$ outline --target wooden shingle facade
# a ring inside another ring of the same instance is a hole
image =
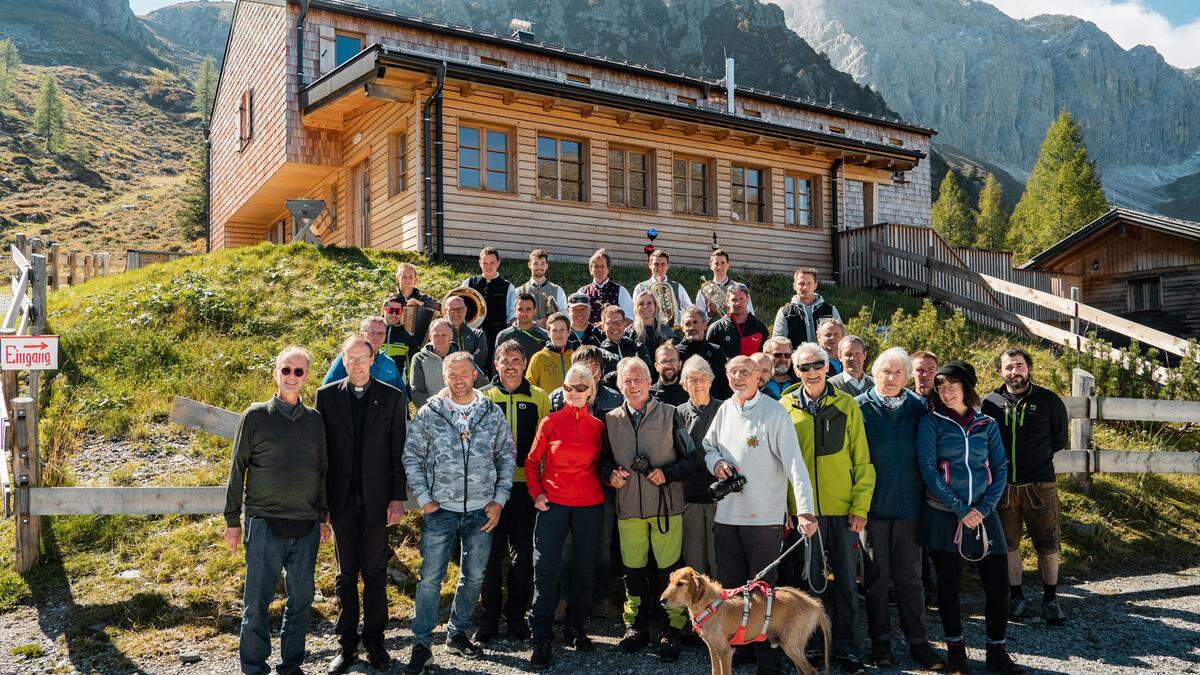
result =
[[[834,230],[885,221],[928,226],[930,218],[929,144],[932,130],[743,88],[735,89],[731,113],[723,84],[571,52],[517,37],[498,36],[409,18],[336,0],[312,0],[304,17],[300,5],[284,0],[238,0],[212,120],[210,237],[213,249],[268,240],[289,241],[294,230],[283,201],[292,198],[324,199],[326,208],[312,229],[325,244],[412,249],[434,253],[474,255],[484,244],[518,256],[537,246],[562,259],[583,260],[600,245],[627,262],[641,258],[647,227],[659,230],[658,244],[682,264],[704,265],[714,232],[737,266],[782,271],[804,263],[832,272]]]

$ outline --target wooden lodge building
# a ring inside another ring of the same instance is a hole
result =
[[[1064,284],[1080,288],[1080,302],[1181,338],[1200,338],[1200,301],[1196,298],[1200,285],[1200,223],[1181,220],[1119,208],[1114,208],[1032,258],[1021,268],[1044,272],[1065,279]]]
[[[659,230],[658,243],[682,264],[705,265],[714,232],[737,266],[782,272],[804,263],[834,274],[837,230],[881,222],[930,225],[930,129],[767,92],[734,86],[731,101],[725,84],[540,44],[527,29],[503,36],[421,20],[338,0],[237,0],[210,126],[210,248],[292,240],[295,229],[283,202],[295,198],[324,200],[326,207],[311,229],[324,244],[421,250],[431,254],[470,255],[490,244],[511,256],[542,246],[561,259],[583,260],[601,245],[626,262],[640,258],[648,226]],[[748,57],[737,68],[755,68]]]

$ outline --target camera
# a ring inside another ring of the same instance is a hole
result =
[[[747,482],[747,478],[743,475],[739,473],[734,473],[725,479],[714,482],[707,488],[714,501],[719,501],[730,494],[736,492],[742,492]]]
[[[643,476],[647,476],[655,469],[651,465],[649,457],[639,452],[634,458],[629,467],[629,470]]]

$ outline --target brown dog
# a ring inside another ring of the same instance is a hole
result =
[[[823,632],[825,648],[825,673],[829,674],[830,623],[820,601],[794,588],[776,587],[771,621],[767,630],[767,640],[774,646],[781,647],[802,675],[817,674],[806,658],[805,648],[810,636],[819,625]],[[702,626],[700,635],[709,649],[713,675],[732,675],[733,648],[729,643],[741,623],[744,600],[740,594],[725,600]],[[691,617],[695,617],[721,595],[722,586],[689,566],[672,572],[668,585],[660,599],[665,604],[687,608]],[[756,593],[752,598],[745,639],[751,639],[760,635],[766,611],[766,598]]]

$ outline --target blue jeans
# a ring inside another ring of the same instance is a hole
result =
[[[247,569],[243,600],[244,609],[240,631],[239,654],[242,672],[254,675],[266,675],[272,671],[266,662],[271,653],[268,609],[279,585],[281,572],[285,572],[284,579],[287,598],[281,629],[281,662],[278,668],[280,673],[298,672],[305,656],[305,641],[311,618],[311,607],[314,595],[314,567],[320,540],[320,527],[315,523],[307,535],[291,539],[279,538],[274,535],[265,519],[258,517],[247,518],[244,535],[245,556]]]
[[[447,627],[447,638],[467,633],[471,626],[490,553],[492,534],[479,529],[488,521],[484,508],[462,513],[440,508],[422,518],[420,548],[422,562],[415,600],[415,614],[413,623],[414,643],[431,647],[431,635],[437,621],[441,587],[452,552],[457,542],[461,542],[460,577],[456,588],[452,614]]]

